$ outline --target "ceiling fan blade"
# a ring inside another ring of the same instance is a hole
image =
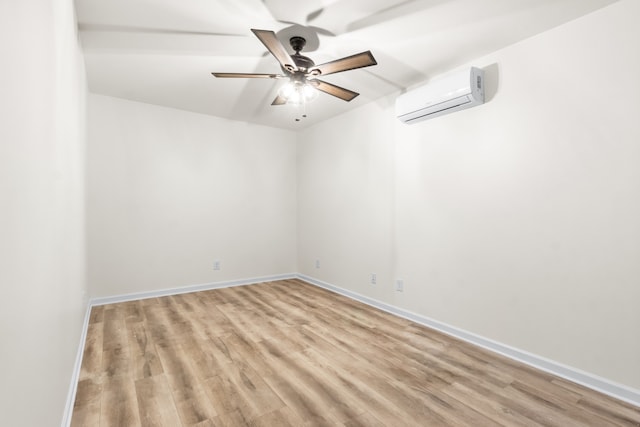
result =
[[[318,79],[308,80],[316,89],[346,101],[348,102],[350,101],[359,95],[359,93],[346,89]]]
[[[287,99],[279,95],[278,94],[271,104],[272,106],[279,105],[284,105],[287,103]]]
[[[315,66],[308,73],[315,76],[317,72],[320,75],[326,75],[369,66],[377,65],[377,62],[370,51],[366,51],[360,53],[339,59]]]
[[[283,68],[291,72],[299,70],[289,54],[286,49],[278,39],[273,31],[266,30],[250,29],[266,47],[269,51],[278,61]]]
[[[275,79],[284,77],[286,76],[275,74],[269,74],[247,73],[225,73],[211,72],[212,75],[218,78],[268,78]]]

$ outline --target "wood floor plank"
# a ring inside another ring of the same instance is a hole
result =
[[[217,414],[210,402],[207,394],[202,390],[191,395],[190,398],[176,403],[177,410],[183,425],[191,426],[192,425],[199,425],[207,421],[212,422],[218,419]]]
[[[305,421],[300,418],[288,407],[282,407],[282,408],[275,410],[257,418],[250,423],[251,427],[295,427],[304,425]]]
[[[239,393],[248,404],[249,412],[249,418],[253,420],[266,414],[276,409],[282,408],[284,404],[280,398],[268,385],[263,378],[261,373],[257,373],[251,366],[240,366],[236,369],[230,369],[229,375]]]
[[[179,415],[184,425],[198,424],[206,420],[216,419],[217,413],[209,401],[204,383],[194,367],[191,357],[195,350],[183,343],[176,345],[162,343],[157,345],[157,350],[164,369],[165,375],[169,384],[172,396]]]
[[[103,346],[103,322],[98,323],[89,323],[86,336],[85,345],[83,353],[81,369],[79,377],[79,381],[89,378],[100,375],[102,366]]]
[[[259,372],[264,376],[272,375],[276,374],[276,367],[269,363],[258,350],[257,344],[251,340],[248,336],[243,335],[241,330],[237,333],[233,333],[221,338],[220,341],[224,343],[229,352],[235,366],[241,367],[249,365],[255,370]]]
[[[135,379],[132,376],[132,367],[134,360],[129,352],[128,346],[124,348],[116,348],[103,351],[101,365],[102,376],[109,378],[124,377]]]
[[[227,317],[233,326],[235,334],[245,336],[250,340],[254,342],[260,341],[261,337],[261,328],[257,329],[252,326],[261,323],[252,317],[256,317],[242,308],[243,304],[229,305],[231,304],[225,304],[220,306],[219,305],[219,310]]]
[[[580,410],[587,411],[599,418],[602,417],[620,426],[640,426],[640,408],[635,408],[630,406],[622,405],[608,398],[604,398],[584,397],[578,403],[578,409]]]
[[[92,307],[72,420],[73,426],[256,426],[497,426],[640,426],[639,408],[430,329],[296,279],[292,279]]]
[[[95,306],[91,308],[91,309],[89,321],[89,324],[100,323],[104,322],[103,321],[104,311],[104,306]]]
[[[160,375],[142,379],[135,381],[135,389],[139,411],[140,420],[143,426],[178,426],[182,425],[165,375]],[[119,424],[123,426],[128,424]]]
[[[156,351],[151,335],[144,322],[127,323],[129,339],[129,350],[132,354],[130,367],[134,379],[140,379],[158,375],[163,373],[163,368]]]
[[[246,406],[246,402],[244,402],[243,398],[239,393],[236,386],[227,373],[229,371],[224,371],[213,377],[207,378],[205,381],[206,391],[210,401],[220,420],[223,420],[229,416],[229,414],[237,412]],[[243,414],[234,414],[231,418],[236,418],[236,416]],[[249,416],[248,411],[245,411],[248,418]]]
[[[125,323],[132,323],[141,322],[143,319],[142,305],[140,301],[130,301],[128,302],[122,303],[122,308],[124,312]]]
[[[89,378],[78,382],[71,426],[74,427],[100,425],[101,400],[102,386],[96,379]]]
[[[188,340],[183,340],[181,344],[189,352],[189,361],[195,375],[202,381],[217,375],[221,372],[223,372],[233,363],[228,350],[218,338],[210,339],[194,339]]]
[[[375,362],[354,358],[350,352],[335,350],[331,352],[309,349],[304,352],[310,357],[324,365],[324,370],[331,372],[352,395],[358,397],[365,408],[369,408],[375,416],[387,423],[394,423],[398,425],[418,425],[422,423],[433,425],[447,425],[438,416],[431,412],[424,402],[417,399],[412,395],[401,393],[398,387],[400,381],[390,376],[382,374],[379,366]],[[331,354],[331,358],[327,360],[325,354]]]
[[[223,424],[221,420],[217,417],[213,419],[211,419],[205,420],[196,424],[192,424],[187,427],[211,427],[224,426],[225,424]]]
[[[102,386],[101,403],[100,426],[141,426],[137,395],[135,385],[133,380],[125,377],[107,378]]]
[[[563,396],[559,397],[555,394],[548,391],[543,382],[534,382],[526,383],[516,380],[507,387],[506,391],[517,393],[524,400],[530,400],[536,403],[531,404],[541,408],[540,413],[558,413],[562,415],[555,417],[550,414],[550,418],[557,419],[559,424],[571,425],[573,422],[577,425],[586,425],[589,423],[596,423],[599,421],[602,425],[606,425],[608,421],[595,414],[591,414],[582,410],[576,410],[575,403],[570,403],[570,399],[564,399]]]
[[[302,384],[307,391],[313,396],[316,402],[321,403],[322,407],[329,408],[329,412],[328,416],[332,419],[342,423],[359,416],[365,411],[359,399],[347,390],[346,391],[337,377],[330,371],[326,369],[318,369],[319,365],[314,365],[304,353],[297,352],[288,354],[281,358],[278,362],[273,362],[283,364],[292,377],[297,379],[298,383]]]
[[[102,345],[103,351],[121,350],[128,347],[128,339],[124,314],[124,309],[116,304],[117,305],[110,305],[105,307],[104,312],[103,342]]]
[[[313,391],[308,388],[307,385],[290,376],[281,375],[279,376],[265,377],[265,380],[270,387],[279,397],[296,415],[310,425],[327,426],[334,426],[339,424],[338,420],[332,417],[332,414],[317,401]]]

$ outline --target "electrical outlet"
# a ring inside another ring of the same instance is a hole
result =
[[[315,268],[318,269],[320,268],[320,261],[321,260],[317,259],[315,261]]]
[[[396,291],[401,292],[403,292],[404,288],[404,284],[402,279],[397,279],[396,282]]]
[[[370,283],[373,285],[375,285],[377,282],[377,278],[376,273],[371,273],[370,279]]]
[[[219,260],[215,260],[213,264],[213,269],[216,270],[220,270],[220,262]]]

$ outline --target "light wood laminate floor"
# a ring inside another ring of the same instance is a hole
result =
[[[640,409],[352,300],[294,279],[100,306],[92,308],[72,421],[72,426],[294,426],[317,425],[344,426],[540,426],[640,426]]]

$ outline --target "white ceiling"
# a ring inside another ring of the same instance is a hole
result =
[[[92,92],[243,121],[290,129],[300,129],[402,89],[409,87],[491,52],[579,17],[617,0],[254,0],[76,0],[80,36],[85,56],[89,85]],[[270,106],[283,80],[265,79],[215,79],[210,72],[280,73],[279,64],[251,32],[250,28],[274,30],[288,49],[290,35],[304,35],[309,41],[304,53],[318,64],[370,49],[379,65],[327,76],[323,80],[361,93],[349,103],[323,93],[307,107],[307,117],[296,123],[301,111],[294,106]]]

